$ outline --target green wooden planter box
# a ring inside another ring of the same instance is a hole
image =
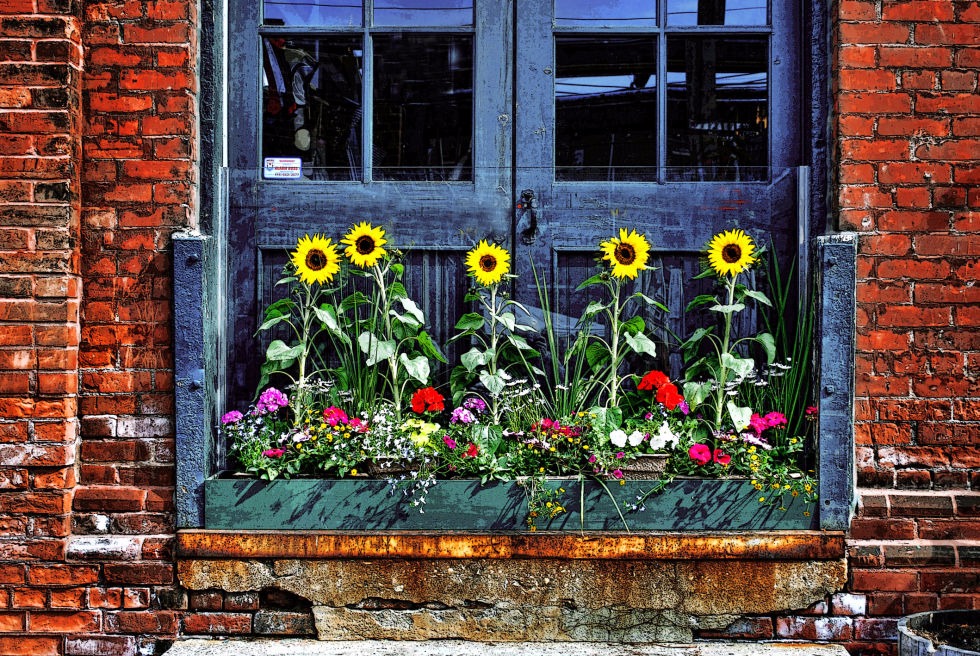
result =
[[[236,478],[212,478],[205,482],[205,527],[212,529],[270,530],[403,530],[526,531],[527,503],[525,490],[514,482],[492,482],[482,486],[478,480],[444,480],[430,488],[421,511],[404,500],[404,487],[393,490],[386,480],[358,479],[331,480],[301,479],[267,481]],[[804,530],[816,528],[814,508],[809,508],[797,498],[786,497],[786,511],[757,502],[759,494],[746,480],[676,479],[664,491],[647,499],[644,511],[623,513],[630,530],[688,531],[761,530]],[[567,512],[550,521],[538,518],[538,530],[581,530],[584,498],[584,529],[597,531],[626,530],[617,509],[653,488],[658,481],[640,480],[607,483],[607,488],[589,479],[583,483],[574,479],[549,481],[548,485],[565,488],[563,503]]]

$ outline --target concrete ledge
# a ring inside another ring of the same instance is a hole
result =
[[[847,656],[847,652],[842,645],[805,643],[736,643],[704,642],[686,645],[680,644],[626,644],[567,642],[543,643],[539,642],[489,643],[461,641],[342,641],[338,642],[288,639],[227,640],[223,641],[194,639],[176,642],[165,656],[360,656],[367,654],[374,656],[566,656],[608,656],[612,654],[627,656]]]
[[[844,534],[840,532],[814,531],[721,532],[705,533],[656,532],[624,533],[456,533],[451,532],[259,531],[182,530],[177,535],[178,557],[185,559],[265,558],[327,559],[331,558],[468,559],[528,559],[532,558],[670,560],[831,560],[843,558],[845,552]]]

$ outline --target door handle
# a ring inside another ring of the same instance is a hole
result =
[[[526,189],[521,192],[520,198],[516,205],[516,211],[517,225],[516,229],[522,243],[529,245],[533,244],[536,235],[538,231],[538,204],[533,190]]]

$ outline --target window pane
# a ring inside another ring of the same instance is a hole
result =
[[[263,37],[263,93],[262,158],[297,158],[302,161],[302,177],[326,180],[360,180],[361,154],[360,128],[361,122],[361,66],[362,54],[360,37],[343,35],[323,38]]]
[[[609,26],[654,26],[656,22],[656,0],[555,0],[555,22],[559,25],[579,25],[592,27]]]
[[[767,25],[767,0],[667,0],[667,24],[673,26],[688,25]]]
[[[425,35],[400,33],[374,36],[374,135],[373,154],[375,179],[447,181],[472,179],[472,90],[473,78],[472,61],[473,41],[470,35]]]
[[[374,4],[374,24],[384,26],[468,26],[473,24],[473,0],[377,0]]]
[[[667,122],[667,156],[668,178],[676,180],[751,180],[766,179],[768,162],[768,120],[767,39],[763,37],[730,37],[710,38],[692,37],[668,37]]]
[[[264,25],[313,26],[358,26],[362,25],[363,7],[363,0],[263,0]]]
[[[558,35],[556,41],[556,179],[561,180],[656,180],[656,39],[651,36],[626,36],[614,37]]]

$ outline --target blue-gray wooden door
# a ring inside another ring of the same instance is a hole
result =
[[[404,7],[448,6],[471,12],[466,19],[425,20],[425,12],[378,20],[400,10],[389,0],[367,0],[343,20],[292,19],[289,10],[309,7],[328,13],[346,5],[269,0],[235,3],[230,8],[227,166],[230,312],[229,392],[238,399],[250,394],[260,356],[254,335],[260,310],[270,299],[287,251],[302,234],[319,232],[338,239],[355,221],[384,224],[393,243],[410,252],[410,290],[421,300],[438,337],[449,337],[467,285],[461,257],[478,239],[492,239],[511,249],[520,278],[513,291],[520,300],[536,306],[530,262],[546,275],[559,312],[574,315],[581,302],[569,292],[593,267],[597,244],[627,226],[649,235],[660,270],[647,278],[647,292],[678,310],[692,291],[686,280],[697,270],[697,254],[714,232],[737,224],[759,236],[769,234],[784,252],[795,251],[800,235],[796,210],[801,144],[800,11],[796,0],[653,0],[477,0],[470,11],[467,0],[405,0]],[[472,140],[465,175],[403,175],[384,167],[392,154],[377,144],[376,116],[389,108],[376,99],[395,96],[380,78],[384,56],[400,39],[472,46]],[[294,52],[349,43],[347,73],[319,70],[361,90],[352,103],[348,151],[358,148],[347,172],[271,180],[263,173],[268,89],[273,86],[269,43],[291,41]],[[749,103],[754,109],[755,129],[745,117]],[[606,89],[597,94],[587,90],[594,82]]]

